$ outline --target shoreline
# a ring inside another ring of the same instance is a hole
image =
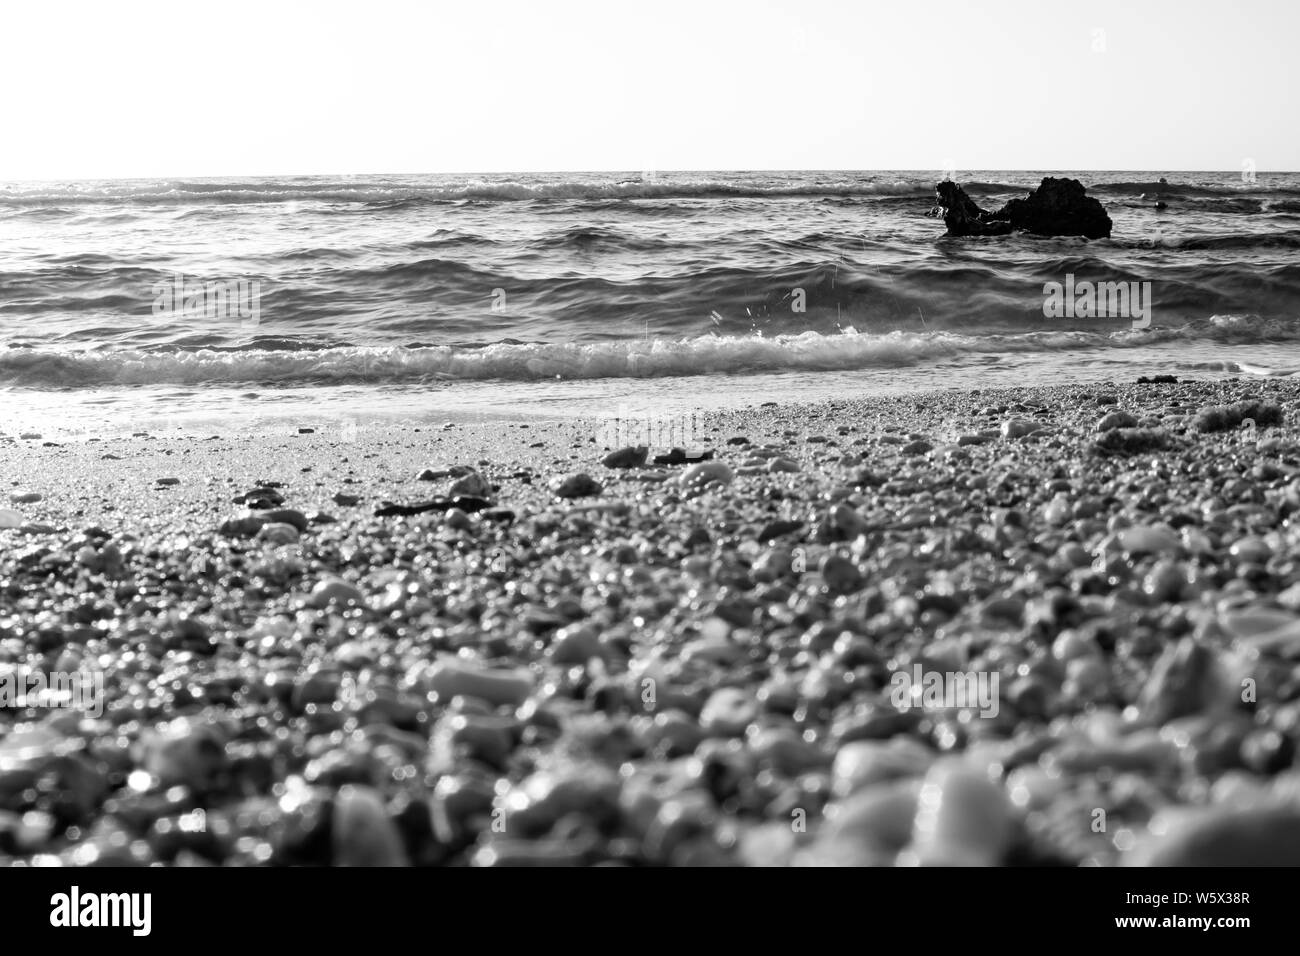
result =
[[[1296,847],[1268,835],[1300,818],[1292,760],[1300,724],[1289,660],[1300,648],[1300,568],[1294,515],[1300,511],[1300,381],[1261,378],[1167,384],[1092,383],[1021,389],[950,390],[693,413],[692,428],[711,461],[609,469],[594,419],[361,427],[345,438],[325,433],[0,442],[9,489],[0,508],[17,510],[28,530],[0,530],[1,666],[51,671],[103,670],[104,716],[0,712],[0,858],[55,854],[67,862],[516,864],[1300,863]],[[896,707],[891,678],[920,673],[983,675],[997,700]],[[1250,400],[1277,407],[1283,424],[1202,432],[1195,424],[1205,408]],[[557,498],[552,484],[584,472],[603,487],[597,496]],[[386,502],[412,506],[460,494],[459,508],[377,516]],[[1228,845],[1206,850],[1207,835],[1227,834]],[[202,807],[202,834],[182,824]]]

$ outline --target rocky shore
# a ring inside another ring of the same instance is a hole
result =
[[[927,865],[1300,864],[1300,667],[1300,383],[1260,379],[1196,383],[1168,381],[921,395],[704,414],[699,449],[606,448],[597,422],[544,422],[361,429],[346,442],[326,432],[152,436],[58,444],[35,437],[0,440],[0,685],[28,673],[100,673],[104,697],[94,712],[26,700],[0,707],[0,863],[239,865]],[[994,697],[952,705],[951,686],[967,674]],[[900,702],[898,675],[935,676],[943,692],[929,698],[917,680]]]

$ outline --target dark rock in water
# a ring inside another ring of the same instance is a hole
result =
[[[1113,223],[1099,200],[1086,196],[1084,187],[1079,181],[1067,178],[1045,177],[1039,187],[1023,199],[1010,200],[1002,209],[991,212],[982,210],[952,180],[936,183],[937,200],[950,236],[1005,235],[1018,229],[1045,236],[1081,236],[1091,239],[1110,237]]]
[[[983,210],[970,199],[962,189],[949,179],[936,184],[936,198],[949,236],[1007,235],[1014,230],[1010,222],[992,221],[990,213]]]
[[[1112,221],[1098,200],[1086,196],[1084,187],[1079,181],[1067,178],[1045,177],[1037,190],[1032,191],[1025,199],[1011,199],[993,218],[1010,221],[1013,227],[1041,235],[1078,235],[1090,239],[1109,238],[1112,228]]]

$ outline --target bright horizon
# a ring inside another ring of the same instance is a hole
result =
[[[840,0],[670,1],[614,10],[585,0],[531,4],[515,0],[430,5],[401,0],[294,5],[241,1],[180,7],[144,0],[111,8],[78,2],[32,4],[9,12],[7,31],[15,42],[0,64],[7,137],[0,147],[0,181],[592,171],[957,170],[1235,172],[1249,162],[1259,172],[1300,170],[1300,70],[1289,47],[1300,32],[1300,5],[1282,0],[1242,0],[1228,16],[1208,0],[1041,5],[1033,0],[992,0],[976,9],[957,0],[848,7]]]

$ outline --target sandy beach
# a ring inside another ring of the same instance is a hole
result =
[[[104,693],[94,714],[13,699],[0,711],[0,857],[83,863],[488,865],[597,863],[670,865],[1300,863],[1300,778],[1291,767],[1300,721],[1295,657],[1300,650],[1300,384],[1282,378],[931,393],[701,414],[686,462],[603,445],[600,421],[508,421],[305,431],[291,422],[254,436],[232,429],[71,442],[10,438],[0,443],[5,483],[0,529],[0,675],[99,673]]]

